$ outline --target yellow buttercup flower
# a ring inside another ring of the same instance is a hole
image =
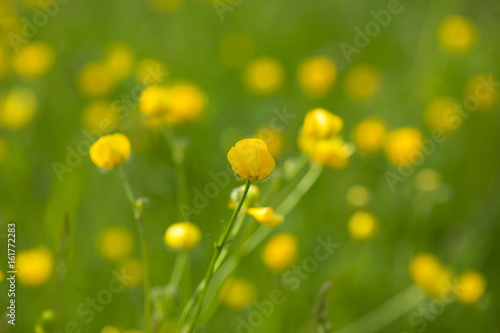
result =
[[[17,279],[22,284],[26,286],[39,286],[48,280],[52,274],[54,265],[54,260],[51,252],[46,247],[41,247],[37,248],[21,250],[17,253],[16,260]]]
[[[121,227],[110,227],[100,231],[97,240],[97,249],[99,254],[104,258],[110,260],[117,260],[122,259],[128,257],[132,253],[134,246],[134,238],[132,234],[128,229]]]
[[[94,97],[99,96],[103,96],[109,94],[113,89],[115,85],[116,81],[106,64],[98,62],[90,62],[83,67],[80,71],[77,78],[77,83],[80,90],[83,95]]]
[[[298,252],[298,240],[293,234],[287,233],[281,233],[275,235],[269,240],[264,249],[261,256],[264,263],[271,271],[278,273],[282,272],[292,266],[292,264],[296,261]]]
[[[19,130],[25,126],[34,118],[38,102],[36,96],[32,90],[24,87],[15,87],[8,92],[6,96],[0,97],[0,127],[10,130]]]
[[[144,268],[140,259],[132,258],[122,263],[119,268],[119,272],[124,271],[127,276],[127,282],[126,287],[134,287],[139,285],[142,283],[144,276]]]
[[[92,102],[85,106],[82,113],[82,122],[85,128],[90,131],[93,130],[97,130],[104,133],[112,131],[118,124],[120,120],[120,114],[113,109],[113,105],[111,102],[104,100],[97,100]]]
[[[302,143],[302,151],[306,152],[310,155],[311,160],[321,165],[325,165],[335,169],[344,169],[348,164],[349,157],[352,153],[348,145],[347,146],[339,136],[334,138],[325,140],[317,140],[306,143]],[[303,138],[302,142],[306,141]],[[302,137],[306,139],[309,137]]]
[[[439,27],[438,36],[439,43],[444,50],[454,54],[459,54],[467,52],[473,47],[476,42],[477,36],[477,30],[473,22],[462,16],[456,15],[452,15],[444,18]]]
[[[379,223],[377,218],[372,213],[365,211],[357,211],[351,216],[348,222],[348,230],[352,238],[360,240],[365,240],[373,237],[377,231]]]
[[[233,278],[229,278],[224,284],[221,288],[220,294],[220,298],[222,302],[227,306],[235,310],[240,310],[245,308],[251,305],[256,300],[257,290],[256,286],[250,281],[245,279]]]
[[[436,298],[440,297],[452,287],[453,273],[449,268],[442,265],[442,264],[434,255],[427,253],[421,253],[412,258],[409,269],[410,275],[417,285],[418,285],[427,293],[432,297]]]
[[[278,226],[283,223],[283,216],[275,213],[272,207],[259,207],[257,208],[249,208],[247,211],[248,214],[252,216],[260,223],[266,226],[274,228]]]
[[[237,68],[241,67],[245,63],[250,60],[253,56],[256,48],[255,43],[249,36],[239,33],[232,33],[223,37],[220,42],[219,47],[219,55],[223,63],[230,67]]]
[[[316,139],[327,139],[331,138],[336,135],[342,130],[343,126],[343,120],[338,116],[322,108],[317,108],[310,111],[306,114],[302,128],[302,134],[309,137]]]
[[[232,168],[235,173],[237,178],[242,179],[248,179],[254,182],[263,180],[269,177],[270,173],[275,169],[275,161],[267,149],[267,145],[260,139],[243,139],[245,140],[238,141],[235,146],[231,148],[227,155],[227,158],[230,163]]]
[[[205,107],[205,98],[204,94],[199,87],[189,83],[179,83],[170,87],[169,111],[166,116],[166,121],[173,123],[177,123],[195,120],[200,117]]]
[[[323,97],[330,89],[334,84],[337,74],[337,67],[332,59],[325,57],[313,57],[305,60],[300,66],[298,72],[298,77],[299,83],[305,93],[313,97]]]
[[[454,130],[456,126],[454,116],[454,105],[460,105],[456,99],[449,97],[440,97],[434,99],[430,101],[426,108],[424,116],[425,122],[429,129],[439,129],[445,132],[450,132]]]
[[[133,50],[129,45],[120,42],[116,42],[111,44],[106,48],[105,55],[104,64],[107,68],[111,76],[116,80],[122,80],[129,76],[132,71],[135,64],[135,55]]]
[[[153,86],[145,89],[141,94],[139,102],[140,111],[146,116],[150,117],[163,118],[168,114],[170,104],[171,96],[170,92],[166,87],[162,86]]]
[[[254,137],[260,139],[266,143],[269,152],[273,157],[277,157],[281,152],[283,147],[284,141],[284,137],[283,132],[279,130],[266,127],[262,127],[255,132]]]
[[[21,47],[15,55],[13,59],[13,69],[20,75],[26,77],[40,77],[53,67],[55,56],[53,49],[45,42],[32,42]]]
[[[120,133],[116,133],[114,134],[106,135],[102,137],[93,144],[90,149],[90,157],[93,163],[99,167],[105,169],[111,169],[120,165],[126,162],[130,156],[131,150],[130,142],[126,136]]]
[[[436,170],[432,169],[422,169],[416,174],[415,179],[415,186],[422,191],[432,191],[438,188],[441,182],[441,176]]]
[[[419,130],[413,127],[404,127],[387,134],[384,146],[386,155],[390,162],[396,166],[407,166],[412,164],[422,155],[422,136]]]
[[[457,298],[463,303],[474,303],[479,300],[484,293],[486,288],[486,280],[482,274],[476,271],[471,270],[464,272],[458,276],[457,281]]]
[[[252,60],[246,67],[244,75],[244,80],[248,88],[254,93],[266,95],[274,93],[282,87],[284,81],[285,72],[281,64],[273,58],[266,57],[263,57]]]
[[[377,151],[381,148],[383,141],[384,136],[386,132],[386,127],[384,123],[380,120],[372,118],[367,118],[360,123],[356,128],[354,134],[354,141],[357,146],[363,151],[368,153],[372,153]]]
[[[490,110],[496,106],[500,100],[499,90],[489,82],[489,78],[491,74],[484,73],[475,75],[468,79],[465,85],[464,90],[464,98],[474,97],[478,104],[477,107],[478,110],[483,111]],[[493,80],[497,81],[495,77]]]
[[[180,222],[172,225],[167,229],[164,238],[165,244],[169,247],[174,250],[189,250],[196,246],[200,242],[201,238],[201,232],[197,225],[189,222]]]
[[[369,202],[370,198],[370,194],[369,190],[365,187],[360,185],[354,185],[348,189],[346,196],[348,203],[355,207],[359,207],[364,206]]]
[[[354,67],[347,72],[345,79],[344,85],[347,96],[353,100],[358,101],[364,101],[375,95],[380,85],[380,77],[379,73],[377,69],[371,66],[366,64],[362,64]]]

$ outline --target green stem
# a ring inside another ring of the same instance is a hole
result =
[[[206,273],[204,280],[205,281],[204,286],[201,290],[198,297],[196,301],[196,306],[194,312],[188,325],[187,332],[188,333],[194,332],[196,326],[196,322],[200,314],[203,304],[204,299],[207,289],[214,274],[214,270],[217,260],[223,249],[226,244],[229,235],[239,213],[242,207],[249,190],[251,183],[251,181],[247,179],[245,189],[243,194],[237,207],[234,211],[225,229],[219,238],[218,242],[216,243],[215,250]]]
[[[185,251],[181,251],[183,252],[178,253],[175,260],[174,266],[170,280],[168,284],[168,285],[178,287],[186,265],[187,258],[187,254]]]
[[[151,333],[151,312],[150,291],[149,268],[149,254],[142,209],[142,205],[138,204],[133,194],[130,184],[126,175],[122,168],[118,166],[118,171],[120,175],[126,195],[132,207],[138,230],[141,247],[144,272],[144,297],[145,327],[146,333]]]

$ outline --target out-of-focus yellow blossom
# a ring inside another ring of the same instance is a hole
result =
[[[244,279],[234,278],[229,278],[224,284],[221,289],[220,294],[220,298],[223,304],[235,310],[240,310],[245,308],[251,305],[256,299],[257,289],[253,283],[248,280]]]
[[[84,126],[87,130],[98,130],[105,133],[113,130],[118,124],[120,120],[119,113],[114,111],[112,103],[108,101],[104,100],[95,100],[84,107],[82,114],[82,122]]]
[[[197,225],[189,222],[180,222],[169,226],[165,233],[164,237],[164,241],[167,246],[174,250],[189,250],[196,246],[200,242],[201,238],[201,232]]]
[[[103,327],[101,331],[101,333],[121,333],[120,330],[113,326],[108,326],[110,325]]]
[[[253,60],[245,67],[244,80],[248,88],[254,93],[266,95],[274,93],[282,87],[285,75],[285,71],[281,64],[273,58],[267,57],[261,57]]]
[[[456,15],[452,15],[444,18],[439,27],[438,36],[439,43],[443,49],[453,54],[459,54],[467,52],[475,45],[477,37],[477,30],[473,22],[462,16]]]
[[[142,283],[144,276],[144,270],[142,262],[138,259],[133,258],[126,261],[121,265],[119,271],[124,271],[127,276],[127,287],[132,287],[140,285]]]
[[[17,279],[22,284],[26,286],[39,286],[48,280],[52,274],[54,265],[54,260],[51,252],[46,247],[39,247],[37,248],[21,250],[17,253],[16,260]]]
[[[8,92],[6,96],[0,98],[0,127],[2,127],[11,130],[19,130],[28,124],[34,117],[38,102],[37,103],[37,98],[33,91],[24,87],[15,87]]]
[[[136,77],[138,81],[142,84],[146,85],[157,84],[161,83],[161,79],[164,79],[158,73],[166,73],[167,69],[166,65],[160,60],[153,58],[145,58],[140,60],[137,66],[136,71]]]
[[[143,114],[149,117],[158,118],[165,118],[169,111],[171,96],[170,90],[163,86],[152,86],[145,89],[142,93],[140,97],[139,104],[140,109]]]
[[[343,126],[343,120],[338,116],[322,108],[317,108],[310,111],[306,114],[302,128],[302,134],[308,137],[316,139],[327,139],[331,138],[336,135],[342,130]]]
[[[282,272],[290,267],[296,261],[298,252],[298,240],[293,234],[287,233],[281,233],[275,235],[269,240],[264,249],[261,256],[264,263],[271,271],[278,273]]]
[[[235,173],[237,178],[242,179],[248,179],[254,182],[263,180],[269,177],[270,173],[275,169],[275,162],[268,150],[266,145],[262,140],[253,138],[254,139],[245,139],[237,142],[235,146],[231,148],[227,155],[227,158],[230,163],[232,168]]]
[[[255,208],[248,208],[247,213],[254,217],[258,222],[266,226],[274,228],[278,226],[283,223],[283,216],[275,213],[272,207],[259,207]]]
[[[367,118],[362,121],[356,128],[354,134],[354,141],[357,146],[363,151],[368,153],[372,153],[377,151],[381,148],[386,130],[386,126],[381,120],[373,118]]]
[[[7,155],[8,147],[6,141],[2,138],[0,136],[0,163],[4,160]]]
[[[169,111],[166,116],[166,120],[171,123],[179,123],[198,119],[201,115],[205,107],[205,98],[204,94],[200,88],[190,83],[179,83],[170,87],[170,96]]]
[[[390,162],[396,166],[407,166],[412,164],[422,155],[422,136],[419,130],[413,127],[405,127],[391,132],[386,135],[384,145],[385,153]]]
[[[436,170],[432,169],[422,169],[416,174],[415,179],[415,186],[422,191],[432,191],[437,189],[441,182],[441,176]]]
[[[104,258],[110,260],[117,260],[122,259],[128,257],[132,253],[134,246],[134,239],[132,233],[128,229],[121,227],[114,226],[101,230],[98,235],[97,242],[97,249],[99,254]]]
[[[151,3],[156,10],[163,12],[170,12],[176,10],[182,2],[182,0],[150,0]]]
[[[377,69],[367,64],[362,64],[354,67],[347,72],[344,83],[345,90],[348,97],[355,101],[364,101],[375,95],[379,88],[380,84],[380,75]]]
[[[130,156],[131,150],[130,142],[126,136],[120,133],[116,133],[114,134],[106,135],[97,140],[90,148],[90,157],[93,163],[99,167],[105,169],[111,169],[120,165],[126,162]]]
[[[255,132],[254,137],[262,140],[267,145],[269,153],[275,158],[281,153],[283,147],[284,141],[284,136],[282,131],[274,129],[267,127],[262,127]]]
[[[373,237],[377,231],[379,225],[378,220],[375,215],[369,212],[365,211],[358,211],[352,214],[348,222],[348,231],[352,238],[360,240],[364,240],[369,239]]]
[[[325,165],[335,169],[343,169],[348,165],[349,157],[352,152],[348,144],[345,144],[343,140],[339,137],[335,137],[330,139],[313,140],[306,136],[299,136],[299,147],[301,150],[309,155],[311,160],[321,165]]]
[[[220,42],[219,47],[219,55],[223,63],[230,67],[234,68],[238,68],[242,66],[254,56],[256,47],[254,42],[249,36],[239,33],[232,33],[223,37]]]
[[[19,48],[19,51],[13,56],[13,68],[16,73],[24,77],[40,77],[53,67],[55,56],[53,49],[45,42],[32,42]]]
[[[133,50],[129,45],[122,43],[117,42],[109,45],[106,50],[105,53],[104,65],[106,66],[111,76],[116,80],[122,80],[128,76],[129,76],[133,69],[135,62],[135,54]]]
[[[485,73],[475,75],[467,80],[464,89],[464,97],[475,97],[478,103],[477,109],[483,111],[490,110],[496,106],[500,100],[499,96],[500,97],[498,89],[490,83],[488,82],[490,75]]]
[[[418,285],[427,293],[432,297],[437,298],[441,297],[445,292],[449,291],[452,285],[453,273],[448,267],[442,265],[442,263],[433,255],[429,253],[421,253],[412,258],[409,269],[410,275],[417,285]]]
[[[454,105],[459,105],[458,101],[451,97],[440,97],[434,99],[430,101],[426,108],[424,118],[425,122],[429,129],[440,129],[446,132],[451,132],[456,125],[453,117],[450,118],[454,109]]]
[[[243,207],[248,208],[254,207],[257,203],[260,195],[260,190],[258,186],[251,184],[248,191],[247,195],[243,204]],[[242,197],[246,186],[242,184],[242,186],[236,188],[232,190],[230,198],[231,198],[229,208],[236,209],[238,204]]]
[[[328,92],[335,82],[337,74],[337,68],[333,60],[329,58],[320,56],[307,59],[301,64],[298,70],[298,77],[299,83],[305,93],[313,97],[323,97]]]
[[[359,185],[354,185],[348,189],[346,196],[346,198],[349,204],[355,207],[360,207],[364,206],[369,202],[370,198],[370,193],[366,187]]]
[[[92,97],[108,95],[112,90],[116,82],[108,67],[104,63],[96,62],[90,62],[83,67],[80,71],[78,75],[77,80],[78,86],[82,94]]]
[[[457,281],[457,298],[463,303],[474,303],[479,300],[484,293],[486,288],[486,281],[482,274],[476,271],[471,270],[462,273],[458,276]]]

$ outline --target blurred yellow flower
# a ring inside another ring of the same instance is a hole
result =
[[[97,140],[90,148],[90,157],[93,163],[99,167],[105,169],[111,169],[120,165],[126,162],[130,156],[131,150],[130,142],[126,136],[120,133],[116,133],[114,134],[106,135]]]
[[[126,287],[132,287],[140,285],[142,283],[144,276],[144,270],[142,262],[138,259],[132,258],[122,263],[119,268],[119,271],[124,271],[127,276],[127,282]]]
[[[235,173],[237,178],[242,179],[248,179],[254,182],[263,180],[269,177],[270,173],[275,169],[275,161],[267,149],[267,145],[260,139],[243,139],[245,140],[238,141],[235,146],[231,148],[227,155],[227,158],[230,163],[232,168]]]
[[[456,282],[458,291],[457,294],[457,298],[463,303],[474,303],[479,300],[484,293],[486,288],[486,281],[482,274],[476,271],[471,270],[462,273],[458,277]]]
[[[95,100],[85,106],[82,113],[82,121],[83,125],[88,131],[95,130],[106,133],[112,131],[118,124],[120,120],[120,116],[113,108],[113,104],[106,100]]]
[[[219,45],[219,55],[223,63],[229,67],[238,68],[242,66],[254,56],[256,47],[254,41],[248,36],[244,34],[238,33],[230,33],[222,38]]]
[[[18,75],[25,77],[40,77],[53,67],[55,56],[53,49],[45,42],[32,42],[19,48],[19,51],[13,56],[13,68]]]
[[[378,220],[375,215],[369,212],[365,211],[358,211],[352,214],[348,222],[348,231],[352,238],[359,240],[364,240],[372,238],[378,230],[379,224]]]
[[[298,77],[299,83],[305,93],[312,97],[323,97],[328,92],[335,82],[337,74],[337,68],[333,60],[329,58],[320,56],[307,59],[299,66],[298,73]]]
[[[436,170],[427,168],[429,169],[423,169],[418,172],[415,177],[415,184],[418,189],[422,191],[432,191],[438,188],[441,182],[441,176]]]
[[[339,137],[335,137],[331,139],[311,140],[310,137],[302,136],[299,139],[299,146],[301,150],[309,155],[311,160],[321,165],[325,165],[335,169],[343,169],[348,165],[349,157],[352,152],[347,144]]]
[[[462,16],[456,15],[452,15],[443,19],[439,27],[438,34],[438,39],[440,44],[443,49],[453,54],[459,54],[467,52],[475,45],[477,37],[477,30],[473,22]]]
[[[429,253],[420,253],[412,258],[409,269],[410,275],[416,284],[418,285],[427,293],[432,297],[437,298],[441,297],[445,292],[449,291],[452,285],[453,273],[450,269],[442,265],[438,258]]]
[[[205,107],[205,98],[204,94],[200,88],[190,83],[178,83],[170,87],[170,108],[167,114],[166,120],[171,123],[179,123],[198,119],[201,115]]]
[[[251,282],[249,280],[236,278],[230,278],[222,285],[220,293],[220,298],[223,304],[235,310],[240,310],[245,308],[249,306],[256,300],[257,290],[256,286]]]
[[[275,159],[281,152],[283,147],[284,141],[284,137],[283,132],[279,130],[266,127],[262,127],[255,132],[254,137],[262,140],[267,146],[269,152]]]
[[[104,258],[110,260],[116,260],[123,259],[127,257],[132,253],[134,246],[134,238],[131,232],[127,228],[115,226],[101,230],[98,235],[97,242],[97,249],[99,254]]]
[[[342,130],[343,126],[343,120],[338,116],[322,108],[317,108],[310,111],[306,114],[302,128],[302,134],[308,137],[316,139],[327,139],[331,138],[336,135]]]
[[[362,64],[354,67],[349,70],[346,75],[344,83],[344,86],[347,96],[351,99],[355,101],[364,101],[375,95],[380,85],[380,75],[377,69],[367,64]]]
[[[263,225],[274,228],[282,224],[283,222],[283,216],[275,213],[272,207],[258,207],[256,208],[249,208],[247,211],[248,214],[254,217],[257,221]]]
[[[0,127],[10,130],[19,130],[25,126],[34,118],[38,102],[37,103],[37,98],[33,91],[24,87],[14,87],[8,92],[6,96],[0,97]]]
[[[369,190],[365,187],[360,185],[354,185],[348,189],[346,196],[346,198],[349,204],[355,207],[360,207],[364,206],[369,202],[370,198],[370,194]]]
[[[429,129],[440,129],[446,132],[450,132],[454,130],[457,125],[455,120],[453,116],[454,105],[459,105],[459,102],[455,99],[451,97],[444,97],[446,96],[436,98],[430,101],[425,110],[424,118],[425,122]]]
[[[271,271],[278,273],[282,272],[292,266],[292,264],[296,261],[298,253],[298,240],[292,233],[281,233],[275,235],[269,240],[264,249],[261,256],[264,263]]]
[[[145,58],[140,60],[137,66],[135,75],[137,80],[142,84],[147,85],[155,84],[159,84],[161,78],[158,73],[166,73],[167,69],[166,65],[160,60],[153,58]]]
[[[478,104],[477,109],[483,111],[489,110],[495,107],[498,103],[500,101],[498,89],[490,82],[488,82],[488,78],[492,75],[484,73],[475,75],[468,79],[465,85],[464,90],[464,98],[474,97]]]
[[[39,247],[37,248],[20,250],[17,254],[16,259],[17,278],[20,283],[26,286],[39,286],[48,280],[52,274],[54,264],[54,260],[51,252],[46,247]]]
[[[386,127],[384,123],[380,120],[373,118],[365,118],[356,128],[354,134],[354,141],[357,146],[363,151],[368,153],[372,153],[377,151],[381,148],[386,131]]]
[[[113,89],[116,82],[108,67],[104,63],[96,62],[90,62],[83,67],[80,71],[77,78],[77,82],[81,93],[87,96],[94,97],[99,96],[103,96],[109,94]]]
[[[249,90],[257,94],[268,95],[274,93],[282,87],[285,75],[285,71],[281,64],[273,58],[267,57],[261,57],[253,60],[247,64],[244,74],[244,81]]]
[[[133,49],[128,45],[124,43],[118,42],[114,42],[107,47],[105,53],[104,65],[106,66],[110,74],[114,80],[122,80],[129,76],[131,73],[135,64],[135,54]]]
[[[170,248],[174,250],[189,250],[196,246],[200,242],[202,235],[200,230],[197,225],[189,222],[178,222],[168,227],[165,233],[164,240],[165,244]]]
[[[407,166],[413,164],[422,155],[422,136],[419,130],[413,127],[405,127],[392,131],[386,135],[384,145],[385,153],[390,162],[396,166]]]
[[[152,86],[145,89],[141,94],[139,102],[140,111],[146,116],[156,118],[165,118],[169,111],[170,102],[171,98],[171,93],[166,87],[162,86]]]

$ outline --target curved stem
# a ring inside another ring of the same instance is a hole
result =
[[[134,217],[137,225],[141,247],[144,272],[144,303],[145,329],[147,333],[151,333],[151,313],[150,290],[149,267],[149,254],[143,216],[142,205],[138,204],[133,194],[130,184],[126,175],[122,168],[118,166],[118,171],[120,175],[126,195],[132,207],[134,213]]]

